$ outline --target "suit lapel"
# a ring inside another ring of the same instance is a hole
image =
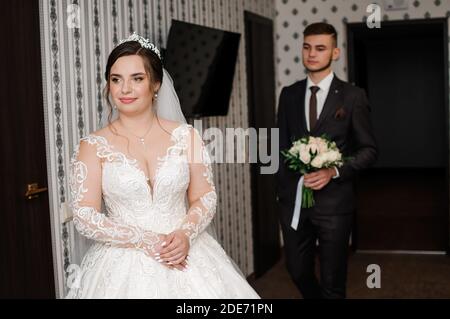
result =
[[[317,122],[314,128],[311,133],[313,135],[318,132],[325,119],[336,109],[340,101],[342,96],[342,92],[341,88],[342,84],[340,80],[335,75],[333,79],[327,96],[321,113]]]
[[[293,131],[295,132],[294,140],[298,139],[304,136],[308,132],[307,130],[305,114],[305,99],[306,79],[300,82],[299,88],[295,97],[295,105],[294,109],[295,109],[294,119],[295,127]]]

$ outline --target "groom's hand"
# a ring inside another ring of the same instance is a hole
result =
[[[314,190],[319,190],[326,186],[330,181],[332,177],[336,175],[336,172],[334,168],[324,168],[312,173],[306,174],[304,176],[304,186],[310,188]]]

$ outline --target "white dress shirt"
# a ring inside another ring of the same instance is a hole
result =
[[[311,92],[310,87],[317,86],[321,89],[319,89],[316,94],[317,100],[317,119],[318,119],[323,109],[332,81],[334,77],[334,73],[330,72],[330,73],[318,83],[316,84],[311,80],[309,76],[307,78],[305,100],[305,113],[306,123],[308,131],[310,131],[309,114],[310,106],[310,102]],[[335,166],[336,175],[332,178],[339,178],[339,171]]]
[[[310,87],[317,86],[321,89],[319,89],[316,94],[317,100],[317,118],[319,118],[326,100],[332,81],[334,77],[334,73],[330,72],[326,77],[316,84],[311,80],[309,76],[307,78],[306,88],[305,101],[305,115],[308,132],[310,130],[309,115],[310,106],[310,102],[311,92]]]

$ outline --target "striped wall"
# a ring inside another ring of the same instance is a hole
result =
[[[67,174],[70,157],[79,138],[101,127],[106,117],[106,106],[100,94],[105,84],[103,77],[107,56],[117,42],[134,31],[144,35],[160,47],[165,47],[172,18],[235,32],[242,34],[229,114],[227,116],[206,118],[203,122],[203,128],[218,127],[224,132],[226,127],[248,127],[245,63],[244,9],[274,19],[274,2],[270,0],[74,0],[40,0],[41,33],[44,103],[45,107],[48,178],[52,224],[53,249],[55,262],[55,274],[58,296],[63,296],[65,289],[65,270],[71,263],[73,254],[70,249],[70,242],[73,238],[74,230],[71,223],[62,223],[67,195]],[[249,164],[215,164],[213,168],[219,199],[215,222],[220,242],[246,275],[251,274],[253,270],[250,181]],[[71,5],[80,6],[80,19],[79,28],[72,28],[77,25],[71,18],[74,14]]]

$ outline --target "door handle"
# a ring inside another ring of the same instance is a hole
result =
[[[39,189],[38,183],[32,183],[27,185],[27,192],[25,193],[25,197],[29,200],[36,198],[38,198],[40,193],[44,192],[48,190],[46,187],[40,188]]]

